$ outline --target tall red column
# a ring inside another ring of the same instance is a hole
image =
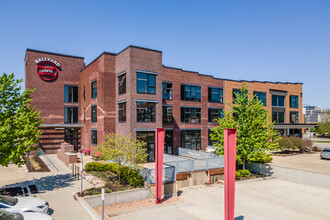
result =
[[[156,145],[155,147],[156,149],[155,154],[156,152],[155,159],[155,173],[156,171],[155,179],[156,177],[155,185],[156,195],[155,200],[156,204],[161,204],[162,188],[162,181],[163,165],[164,147],[165,129],[163,128],[156,128],[155,135],[155,141]]]
[[[225,200],[225,220],[234,220],[235,195],[235,182],[236,160],[236,148],[237,130],[235,129],[224,129],[224,176]]]

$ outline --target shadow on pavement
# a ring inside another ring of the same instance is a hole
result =
[[[11,184],[2,187],[5,187],[3,188],[15,187],[19,186],[20,187],[26,187],[29,185],[35,184],[40,193],[40,191],[51,191],[58,188],[62,188],[67,187],[73,185],[73,183],[72,182],[76,180],[70,173],[66,174],[62,174],[49,176],[42,177],[38,179],[24,181]]]

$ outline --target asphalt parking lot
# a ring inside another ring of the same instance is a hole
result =
[[[327,174],[330,175],[330,160],[324,160],[320,159],[320,153],[318,152],[314,152],[312,153],[304,154],[288,156],[272,156],[273,160],[270,164],[275,166],[288,168],[293,169],[302,170],[317,173]]]

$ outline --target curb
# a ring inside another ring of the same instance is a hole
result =
[[[74,199],[78,201],[81,205],[87,212],[92,219],[95,220],[100,220],[103,218],[89,205],[83,198],[79,197],[77,193],[73,193],[73,195]],[[105,216],[107,216],[106,214]],[[107,217],[106,218],[107,220]]]

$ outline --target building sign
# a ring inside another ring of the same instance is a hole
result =
[[[51,81],[57,78],[58,70],[60,67],[60,63],[53,59],[44,57],[45,58],[40,58],[36,60],[35,61],[37,65],[37,73],[41,79],[45,80],[46,81]]]

